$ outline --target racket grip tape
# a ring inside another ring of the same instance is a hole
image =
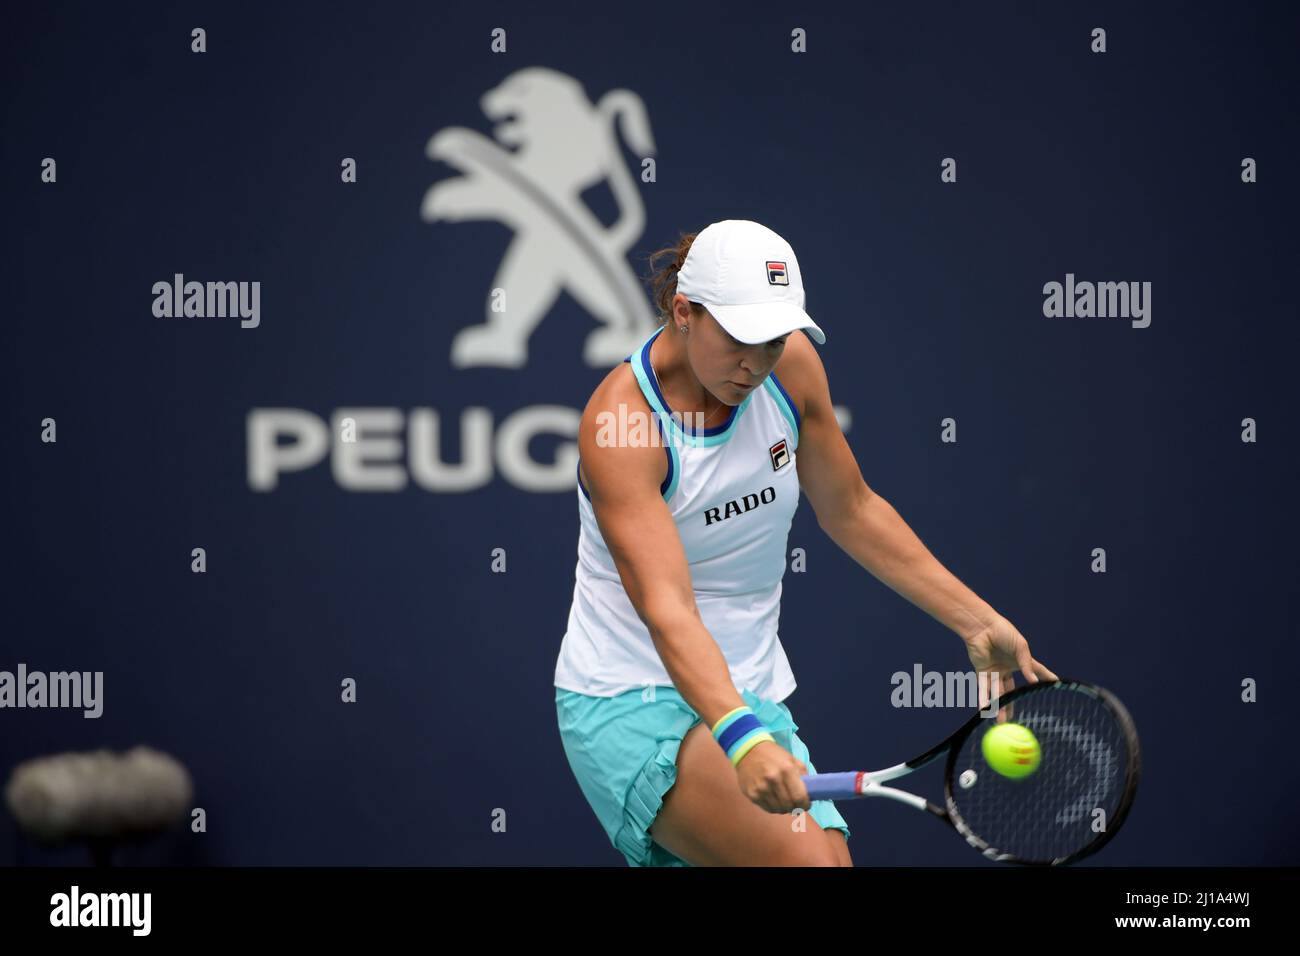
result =
[[[811,800],[833,799],[848,799],[861,795],[860,782],[862,772],[850,772],[807,775],[802,776]]]

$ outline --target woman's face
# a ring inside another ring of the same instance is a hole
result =
[[[702,307],[695,310],[686,339],[686,352],[693,371],[703,386],[720,401],[730,405],[737,405],[761,385],[780,359],[789,333],[768,342],[751,345],[744,344],[734,338]],[[685,316],[691,315],[689,302],[680,293],[674,301],[676,325],[686,324]]]

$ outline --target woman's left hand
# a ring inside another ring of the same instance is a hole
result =
[[[977,672],[997,675],[997,684],[981,682],[979,707],[982,712],[988,705],[991,691],[996,697],[1009,692],[1015,685],[1013,673],[1018,668],[1030,685],[1042,680],[1058,680],[1057,675],[1032,657],[1027,640],[1009,620],[998,614],[992,622],[971,636],[964,639],[969,657]],[[1007,717],[1004,708],[999,711],[997,722],[1004,722]]]

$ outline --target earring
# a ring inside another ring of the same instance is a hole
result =
[[[680,326],[679,328],[682,333],[686,333],[689,327],[685,326]]]

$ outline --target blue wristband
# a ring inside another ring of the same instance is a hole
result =
[[[776,742],[765,726],[748,706],[741,706],[727,713],[714,726],[713,735],[723,749],[734,767],[756,745],[764,741]]]

